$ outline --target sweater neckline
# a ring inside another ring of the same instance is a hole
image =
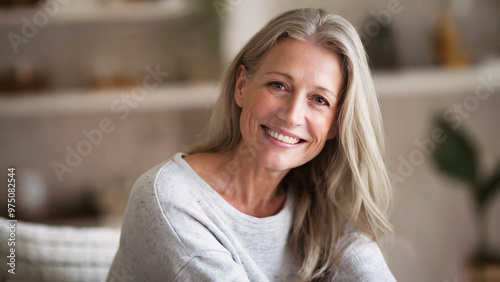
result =
[[[274,226],[282,228],[283,221],[291,220],[293,204],[293,197],[291,191],[291,187],[288,187],[287,194],[284,206],[277,214],[266,217],[255,217],[241,212],[229,203],[193,170],[193,168],[182,158],[190,154],[179,152],[174,155],[173,160],[180,166],[188,171],[197,182],[201,184],[200,187],[203,193],[210,198],[212,207],[220,209],[234,220],[250,227],[257,227],[261,228],[266,225],[270,227]]]

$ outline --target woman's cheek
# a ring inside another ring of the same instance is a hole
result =
[[[330,127],[334,125],[333,121],[333,117],[329,115],[319,115],[321,116],[317,116],[317,123],[313,123],[313,129],[316,133],[321,135],[321,139],[326,140],[328,139],[328,135],[330,131]]]

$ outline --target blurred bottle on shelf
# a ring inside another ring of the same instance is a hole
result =
[[[396,42],[395,34],[393,31],[392,24],[388,23],[387,24],[378,26],[376,34],[372,37],[367,39],[365,35],[364,42],[363,40],[367,52],[370,59],[370,63],[371,67],[375,70],[392,70],[400,68],[399,58],[398,53]],[[364,26],[370,25],[368,24],[374,20],[369,19]]]
[[[440,64],[448,68],[461,68],[467,66],[471,60],[471,56],[462,46],[460,33],[455,21],[450,11],[447,10],[442,12],[437,24],[436,41],[438,60]]]

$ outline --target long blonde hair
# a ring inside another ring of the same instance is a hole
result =
[[[264,56],[283,37],[298,40],[309,41],[341,56],[344,82],[344,87],[339,99],[336,122],[337,134],[334,139],[327,141],[319,155],[309,162],[290,171],[282,181],[294,184],[298,189],[293,189],[296,205],[294,212],[294,221],[289,243],[301,261],[300,278],[305,281],[317,281],[333,278],[337,266],[348,247],[360,233],[366,234],[374,240],[379,240],[380,236],[392,231],[388,216],[392,197],[390,181],[384,162],[385,146],[381,115],[376,94],[362,43],[353,26],[343,18],[320,9],[299,9],[286,12],[273,19],[254,36],[249,40],[230,65],[222,82],[222,92],[213,113],[206,142],[194,149],[191,153],[206,151],[218,151],[234,149],[241,139],[240,124],[241,109],[237,105],[234,99],[235,84],[238,68],[242,64],[249,75],[255,73]],[[352,226],[355,232],[348,231]]]

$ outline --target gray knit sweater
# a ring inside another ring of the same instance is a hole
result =
[[[202,179],[197,175],[183,158],[184,153],[177,153],[172,159],[153,168],[140,177],[133,188],[124,217],[119,248],[114,260],[108,276],[109,281],[294,281],[298,270],[298,261],[287,245],[288,234],[291,227],[294,202],[289,192],[284,208],[276,215],[264,218],[256,218],[240,212],[228,203]],[[339,266],[336,281],[395,281],[377,244],[362,236],[348,250]]]

